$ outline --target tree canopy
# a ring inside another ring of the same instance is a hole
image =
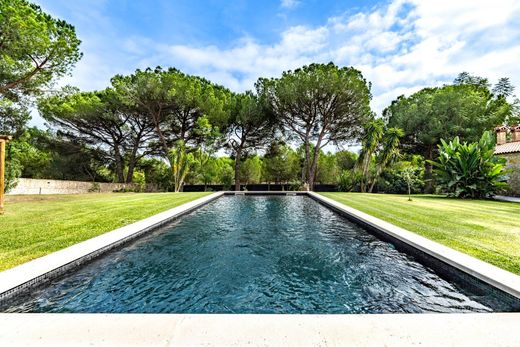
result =
[[[293,71],[285,71],[280,78],[260,79],[256,84],[258,93],[271,109],[280,121],[290,138],[299,140],[304,144],[305,154],[306,181],[312,189],[314,183],[320,150],[329,143],[337,144],[352,141],[358,138],[362,130],[362,125],[372,114],[369,104],[371,97],[370,86],[359,71],[351,67],[338,68],[333,62],[328,64],[312,64]],[[315,148],[311,157],[311,146]]]
[[[81,57],[79,49],[80,41],[76,36],[75,27],[60,19],[56,19],[41,10],[41,8],[25,0],[0,0],[0,95],[10,98],[17,98],[22,95],[33,94],[40,88],[46,85],[54,79],[67,73]]]

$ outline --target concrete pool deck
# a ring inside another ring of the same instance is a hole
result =
[[[211,314],[97,314],[0,314],[0,345],[5,346],[203,346],[410,346],[520,346],[520,314],[503,313],[489,314],[423,314],[325,315],[253,315]]]

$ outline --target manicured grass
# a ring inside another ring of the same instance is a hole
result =
[[[431,195],[413,195],[413,201],[409,201],[405,195],[346,193],[321,193],[325,196],[435,241],[520,275],[520,204],[516,203],[482,200],[460,200]]]
[[[8,196],[6,202],[6,214],[0,217],[0,271],[72,245],[90,238],[199,198],[210,193],[107,193],[105,194],[53,195],[19,196]]]

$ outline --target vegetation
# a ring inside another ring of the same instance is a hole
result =
[[[280,78],[265,79],[261,78],[257,83],[257,92],[277,117],[291,138],[297,139],[303,144],[304,155],[305,180],[311,190],[314,184],[321,149],[329,143],[338,144],[356,140],[362,132],[362,126],[372,115],[369,104],[371,97],[370,86],[359,71],[352,68],[339,68],[332,63],[326,64],[312,64],[293,71],[284,72]]]
[[[74,26],[46,14],[38,7],[25,0],[0,1],[0,131],[15,137],[8,145],[6,173],[8,188],[13,188],[18,177],[48,178],[131,183],[167,191],[182,191],[185,184],[221,184],[238,189],[250,183],[283,183],[302,189],[320,183],[338,184],[339,189],[353,191],[414,193],[433,190],[432,163],[438,156],[440,141],[459,137],[460,141],[477,142],[483,132],[499,125],[519,121],[520,102],[515,99],[513,86],[508,78],[502,78],[493,86],[484,78],[462,73],[450,84],[434,88],[426,88],[408,97],[401,96],[392,102],[378,119],[370,109],[371,85],[354,67],[339,67],[334,64],[311,64],[272,78],[259,78],[253,91],[236,93],[203,78],[186,74],[174,68],[137,69],[133,74],[114,76],[106,89],[86,92],[70,87],[54,91],[51,83],[68,72],[81,57]],[[50,125],[47,131],[26,128],[31,105],[37,105],[39,113]],[[338,150],[349,144],[362,144],[360,153]],[[326,145],[336,145],[336,153],[325,152]]]
[[[402,141],[404,151],[413,154],[421,154],[427,159],[426,174],[429,186],[427,190],[433,192],[432,169],[430,162],[438,156],[437,149],[442,139],[451,139],[457,136],[463,141],[477,142],[485,130],[493,129],[496,125],[514,121],[517,117],[517,104],[508,102],[505,95],[512,95],[513,89],[505,84],[502,78],[493,90],[499,94],[494,94],[487,79],[462,72],[455,80],[453,84],[435,88],[426,88],[408,97],[401,96],[392,102],[390,106],[383,111],[383,116],[390,127],[398,127],[404,130],[405,136]]]
[[[321,193],[325,196],[430,239],[480,259],[517,274],[520,274],[520,236],[518,232],[520,228],[520,217],[517,204],[513,203],[483,200],[460,200],[431,195],[414,195],[411,203],[404,195],[346,193]]]
[[[506,159],[494,156],[495,142],[491,132],[485,132],[479,142],[471,143],[461,143],[458,137],[448,143],[442,140],[439,149],[439,154],[438,161],[432,163],[435,168],[435,173],[439,189],[447,194],[451,197],[464,198],[487,198],[495,194],[505,190],[507,178],[505,169]]]
[[[208,193],[184,193],[180,194],[164,193],[136,194],[129,193],[119,194],[97,193],[99,194],[67,195],[8,196],[7,201],[10,207],[0,219],[0,229],[2,233],[0,240],[0,271],[69,246],[117,228],[134,222],[201,197]]]

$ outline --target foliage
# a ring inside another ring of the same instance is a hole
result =
[[[487,79],[462,73],[457,78],[452,85],[447,85],[436,88],[426,88],[408,97],[401,96],[392,102],[382,113],[389,126],[404,129],[405,135],[401,141],[403,150],[408,153],[415,154],[420,154],[430,161],[437,157],[437,149],[442,139],[447,139],[459,136],[461,141],[477,142],[483,132],[507,121],[517,113],[515,104],[508,102],[506,98],[492,93]],[[426,178],[431,180],[431,165],[427,164]],[[507,89],[502,85],[500,93],[507,93]]]
[[[275,122],[272,113],[259,101],[258,97],[249,91],[245,93],[236,95],[233,99],[233,106],[227,132],[227,147],[235,159],[235,190],[240,191],[241,175],[244,170],[241,170],[241,162],[243,157],[247,157],[253,151],[260,149],[269,143],[273,136],[275,129]]]
[[[296,152],[291,147],[284,143],[275,141],[271,143],[266,152],[263,159],[263,177],[266,182],[282,183],[294,181],[298,181],[298,175],[300,168],[300,160]]]
[[[185,177],[190,170],[194,162],[194,156],[192,153],[188,153],[185,143],[181,140],[179,140],[174,148],[171,149],[169,153],[169,160],[171,164],[171,170],[173,186],[175,192],[181,192]]]
[[[321,152],[319,157],[315,181],[324,184],[333,184],[336,182],[336,178],[339,174],[339,168],[337,162],[337,158],[335,154],[330,152],[326,153]]]
[[[369,168],[373,158],[373,154],[375,153],[379,146],[383,137],[385,124],[383,119],[377,119],[366,123],[363,129],[363,134],[361,143],[362,147],[359,158],[359,168],[361,169],[362,175],[360,185],[361,192],[365,192],[370,179],[369,172]]]
[[[240,168],[240,172],[241,182],[247,184],[256,184],[261,182],[262,176],[262,164],[263,164],[261,159],[257,154],[246,159],[242,164]]]
[[[380,192],[398,194],[406,194],[410,187],[410,193],[414,194],[423,193],[425,185],[424,178],[424,159],[418,155],[414,155],[408,160],[402,160],[393,164],[385,170],[383,172],[377,181],[375,187],[376,191]]]
[[[470,143],[462,142],[456,137],[448,143],[442,140],[439,146],[439,156],[436,162],[431,162],[435,168],[434,170],[439,187],[451,197],[464,198],[486,198],[504,190],[507,186],[506,182],[507,180],[506,172],[504,168],[506,162],[504,158],[501,158],[494,155],[495,145],[492,133],[488,131],[483,134],[479,142]]]
[[[352,169],[348,169],[342,171],[337,180],[338,190],[344,192],[356,191],[359,189],[362,179],[362,173],[358,170]]]
[[[54,18],[41,10],[41,8],[25,0],[0,0],[0,97],[16,100],[22,95],[32,95],[41,87],[46,85],[54,79],[67,73],[81,57],[79,50],[80,41],[77,37],[73,26],[62,20]]]
[[[12,135],[17,136],[22,133],[26,125],[30,118],[30,115],[28,110],[25,106],[18,103],[15,103],[5,98],[0,98],[0,134],[8,134]]]
[[[345,150],[342,150],[335,153],[337,165],[338,165],[338,169],[343,170],[347,170],[352,169],[355,167],[358,160],[358,156],[356,153]]]
[[[16,144],[11,143],[8,147],[6,152],[5,173],[4,178],[5,180],[4,185],[5,192],[9,192],[11,190],[15,188],[18,183],[18,179],[21,177],[22,173],[23,167],[16,155],[20,154],[19,153],[16,147]]]
[[[384,133],[382,143],[376,159],[376,169],[374,177],[372,177],[372,182],[369,189],[369,192],[372,192],[375,184],[377,180],[383,171],[385,169],[396,160],[400,157],[400,152],[399,148],[400,140],[404,135],[404,133],[401,129],[397,128],[387,128]]]
[[[338,144],[358,139],[363,124],[372,114],[369,104],[371,97],[370,86],[359,71],[350,67],[339,68],[332,63],[327,64],[311,64],[296,70],[284,72],[280,78],[260,79],[256,85],[259,96],[269,107],[277,117],[289,136],[293,139],[297,139],[303,143],[305,156],[303,166],[306,172],[305,179],[312,189],[315,180],[320,150],[329,143]],[[311,146],[316,149],[311,156]]]

